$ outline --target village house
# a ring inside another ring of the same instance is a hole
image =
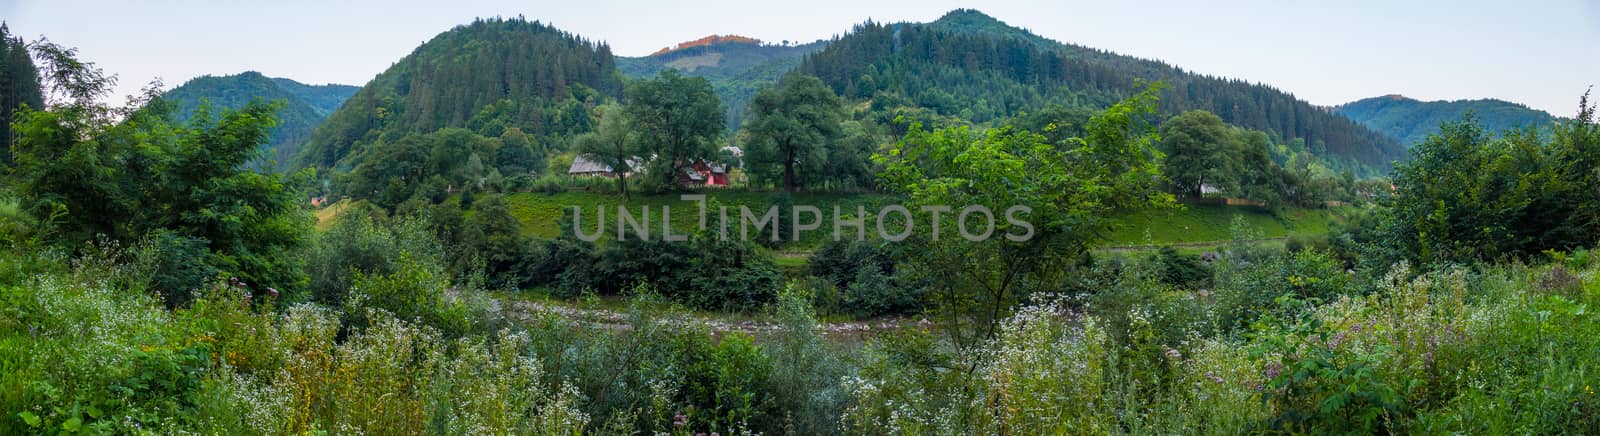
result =
[[[699,159],[684,167],[678,178],[679,183],[688,186],[698,186],[725,187],[730,185],[729,171],[730,165]],[[569,168],[568,174],[574,176],[592,176],[615,177],[618,176],[611,167],[596,161],[584,155],[575,156],[572,164]],[[642,168],[646,161],[638,160],[629,160],[629,166],[634,169]],[[728,147],[723,150],[729,150],[734,156],[738,157],[742,155],[741,151],[733,147]],[[625,176],[632,176],[636,173],[630,170]]]

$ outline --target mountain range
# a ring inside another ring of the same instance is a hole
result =
[[[733,35],[715,35],[661,49],[651,55],[640,57],[618,57],[616,63],[622,74],[631,79],[652,77],[664,69],[677,69],[689,75],[703,77],[709,80],[725,108],[727,129],[737,129],[742,121],[745,107],[756,92],[769,86],[800,63],[801,58],[823,48],[824,40],[801,44],[770,44],[757,39]]]
[[[253,74],[200,78],[169,93],[169,98],[193,101],[204,97],[216,104],[247,101],[242,96],[289,100],[280,134],[274,138],[275,159],[298,166],[352,168],[366,149],[400,139],[400,135],[460,127],[486,137],[499,137],[511,129],[528,135],[532,154],[561,152],[568,137],[591,130],[593,104],[620,97],[624,81],[651,77],[667,68],[707,79],[723,103],[728,131],[737,130],[750,97],[791,72],[817,76],[854,106],[885,125],[905,116],[933,123],[966,123],[984,126],[1031,114],[1099,109],[1161,81],[1161,110],[1167,114],[1199,109],[1215,113],[1227,123],[1268,133],[1276,141],[1319,158],[1330,166],[1366,174],[1386,173],[1391,162],[1405,158],[1406,148],[1443,120],[1457,118],[1468,106],[1489,128],[1547,122],[1554,118],[1519,105],[1498,101],[1426,102],[1390,97],[1362,100],[1331,109],[1314,106],[1286,92],[1262,84],[1194,73],[1160,62],[1048,39],[974,10],[961,9],[928,23],[863,23],[827,41],[773,44],[738,35],[715,35],[670,46],[643,57],[617,57],[607,45],[539,23],[518,19],[481,19],[438,34],[360,88],[323,89]]]
[[[1230,124],[1266,132],[1280,142],[1295,144],[1335,166],[1367,173],[1385,173],[1392,161],[1404,158],[1405,148],[1389,138],[1270,86],[1188,72],[1161,62],[1050,40],[973,10],[956,10],[931,23],[863,23],[804,60],[796,70],[820,77],[842,95],[878,106],[897,106],[926,109],[936,115],[982,123],[1059,106],[1101,108],[1158,81],[1167,85],[1160,94],[1162,111],[1169,114],[1198,109],[1211,111]]]
[[[279,123],[273,130],[265,149],[265,168],[284,169],[299,154],[301,145],[307,141],[316,127],[360,88],[354,86],[333,84],[321,85],[310,85],[283,78],[271,78],[253,70],[238,74],[225,76],[204,76],[193,79],[165,93],[162,97],[175,105],[175,119],[180,122],[189,120],[207,102],[213,111],[239,108],[255,99],[281,102],[282,106],[278,112]]]
[[[310,136],[298,161],[303,166],[351,168],[351,156],[358,156],[375,144],[390,143],[409,133],[429,133],[443,128],[458,127],[496,138],[512,128],[542,140],[590,130],[587,104],[601,97],[620,99],[623,83],[609,47],[534,21],[493,18],[458,26],[427,41],[367,83]]]
[[[1408,147],[1418,144],[1428,136],[1438,132],[1441,123],[1455,122],[1470,114],[1490,133],[1499,133],[1513,128],[1546,126],[1557,121],[1557,117],[1543,111],[1533,109],[1521,104],[1493,99],[1442,101],[1421,101],[1400,95],[1388,95],[1364,99],[1337,106],[1332,110],[1365,126],[1395,139]]]

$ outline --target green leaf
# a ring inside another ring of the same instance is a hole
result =
[[[62,429],[68,432],[76,432],[82,427],[82,422],[80,418],[74,417],[62,423]]]
[[[30,412],[25,411],[17,414],[28,426],[36,428],[41,425],[41,419],[36,415]]]

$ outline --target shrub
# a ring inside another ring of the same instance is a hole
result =
[[[469,334],[492,331],[498,321],[497,316],[489,312],[490,303],[481,290],[453,286],[440,266],[422,261],[403,251],[396,260],[395,271],[388,274],[372,275],[356,272],[351,289],[352,297],[346,301],[343,309],[346,319],[358,326],[371,316],[371,307],[392,313],[399,318],[436,328],[449,338],[458,338]]]
[[[167,307],[174,308],[186,305],[190,302],[192,293],[200,289],[216,276],[217,270],[205,262],[209,255],[208,242],[203,239],[183,236],[169,230],[159,230],[147,235],[140,246],[143,252],[139,256],[154,263],[150,267],[152,272],[150,288],[159,294]]]
[[[1159,251],[1157,257],[1160,266],[1162,282],[1179,288],[1195,290],[1206,288],[1210,286],[1212,273],[1201,260],[1200,256],[1180,254],[1174,247],[1164,246]]]
[[[593,288],[606,293],[617,293],[636,284],[647,282],[668,299],[701,309],[732,311],[751,311],[758,310],[773,301],[783,275],[769,255],[746,243],[720,240],[708,235],[696,235],[688,243],[663,241],[659,239],[614,241],[598,253],[599,261],[589,278]]]
[[[595,281],[592,270],[597,260],[593,244],[566,235],[555,239],[529,239],[523,255],[513,269],[517,275],[518,285],[523,288],[548,286],[554,295],[564,298],[575,298],[591,287]]]
[[[825,281],[838,291],[838,298],[828,308],[833,311],[851,314],[857,316],[875,316],[914,313],[922,310],[926,289],[899,272],[895,265],[894,256],[890,249],[876,242],[847,240],[826,243],[811,256],[809,264],[812,275]]]
[[[834,350],[830,349],[821,333],[809,302],[811,298],[791,285],[777,297],[776,314],[782,329],[764,342],[771,362],[771,370],[767,381],[773,392],[774,410],[786,414],[780,418],[787,434],[825,434],[837,431],[838,422],[835,418],[842,412],[846,399],[838,384],[840,378],[850,373],[847,365]]]
[[[1318,302],[1328,302],[1355,291],[1357,282],[1352,275],[1346,272],[1342,264],[1325,253],[1314,250],[1305,250],[1281,257],[1267,258],[1252,262],[1236,258],[1226,258],[1219,264],[1215,278],[1214,312],[1219,327],[1230,330],[1243,329],[1262,315],[1271,313],[1281,317],[1292,317],[1293,314],[1282,312],[1291,308],[1274,303],[1280,296],[1289,295],[1297,299]]]
[[[421,222],[413,220],[400,220],[386,225],[375,216],[373,211],[353,209],[342,215],[329,230],[317,235],[308,253],[309,297],[313,301],[332,306],[342,306],[357,274],[378,275],[392,274],[397,270],[399,257],[403,254],[415,263],[438,264],[444,256]]]

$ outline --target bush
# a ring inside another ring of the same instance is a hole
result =
[[[534,192],[547,193],[560,193],[570,191],[578,191],[604,193],[611,193],[616,191],[616,179],[608,177],[582,176],[568,176],[563,169],[561,174],[546,174],[526,183],[527,189]],[[630,191],[634,183],[643,178],[630,178]]]
[[[809,262],[811,274],[837,289],[838,297],[827,307],[830,311],[860,316],[876,316],[915,313],[922,309],[925,298],[925,288],[899,273],[895,265],[894,256],[890,249],[876,242],[844,240],[826,243],[812,255]]]
[[[1341,263],[1325,253],[1314,250],[1307,250],[1284,256],[1263,259],[1252,262],[1234,258],[1226,258],[1219,264],[1215,278],[1214,312],[1218,326],[1227,330],[1241,330],[1264,314],[1293,318],[1293,314],[1283,312],[1289,308],[1274,303],[1279,297],[1287,295],[1297,299],[1316,303],[1331,302],[1341,296],[1355,294],[1358,287],[1354,276],[1346,272]]]
[[[437,329],[449,338],[458,338],[471,334],[492,331],[497,325],[497,316],[489,312],[490,303],[481,290],[453,286],[441,265],[413,257],[403,251],[395,261],[395,270],[390,274],[369,275],[356,271],[351,287],[351,297],[344,302],[344,315],[351,324],[361,325],[373,315],[371,309],[381,309],[407,321],[414,322]]]
[[[358,273],[370,276],[381,276],[397,272],[397,260],[403,253],[416,263],[442,263],[443,254],[422,223],[415,220],[404,219],[391,223],[384,223],[373,210],[353,209],[343,213],[330,229],[317,235],[308,253],[307,271],[309,276],[309,300],[335,307],[343,305]]]
[[[592,270],[596,261],[594,244],[568,236],[564,232],[564,236],[554,239],[529,239],[521,257],[513,269],[517,275],[518,285],[523,288],[548,287],[553,295],[563,298],[573,298],[592,288],[594,274]]]
[[[218,271],[205,262],[209,255],[208,242],[203,239],[183,236],[169,230],[159,230],[147,235],[140,246],[145,252],[140,254],[141,258],[152,261],[150,268],[152,273],[150,288],[159,294],[167,307],[174,308],[185,306],[191,301],[192,293],[199,290],[217,275]]]
[[[767,382],[773,391],[774,409],[786,415],[781,418],[787,434],[825,434],[837,431],[838,422],[835,418],[842,412],[846,398],[837,383],[851,370],[835,351],[830,348],[822,335],[809,302],[811,298],[792,286],[779,294],[775,312],[782,328],[773,336],[764,341],[772,366]]]
[[[608,294],[616,294],[635,285],[648,282],[660,294],[676,302],[700,309],[730,311],[755,311],[772,302],[782,279],[782,274],[769,255],[746,243],[733,241],[722,241],[708,235],[696,235],[688,243],[633,239],[611,242],[597,254],[598,262],[592,270],[575,272],[569,278],[575,282],[587,278],[587,287]],[[562,293],[570,295],[575,289],[570,288]],[[588,272],[588,277],[575,277]]]
[[[1200,256],[1180,254],[1176,249],[1169,246],[1163,246],[1159,251],[1156,259],[1160,266],[1162,282],[1174,286],[1185,289],[1197,290],[1210,287],[1212,272],[1201,260]]]

